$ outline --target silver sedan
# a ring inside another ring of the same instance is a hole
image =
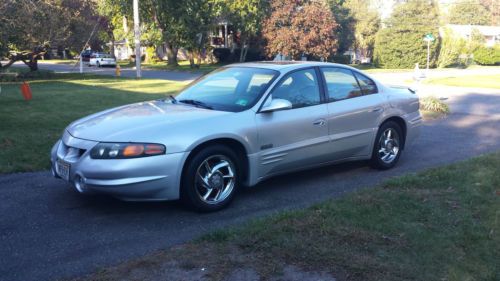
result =
[[[122,106],[91,115],[74,122],[66,128],[61,139],[54,146],[51,153],[53,175],[70,182],[79,193],[103,192],[123,200],[140,201],[172,200],[181,199],[195,210],[212,211],[228,206],[241,185],[252,186],[267,178],[280,174],[346,161],[369,159],[372,166],[379,169],[388,169],[396,164],[403,150],[417,137],[421,123],[418,97],[409,90],[386,87],[367,75],[353,68],[337,64],[314,62],[261,62],[229,65],[200,78],[174,97]]]

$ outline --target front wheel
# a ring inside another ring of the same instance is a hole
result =
[[[224,146],[218,145],[214,145],[206,148],[197,153],[188,163],[183,174],[181,190],[181,199],[189,206],[198,211],[207,212],[219,210],[227,206],[232,200],[239,186],[239,165],[236,154],[230,149]]]
[[[388,121],[382,125],[377,133],[373,150],[372,154],[371,163],[374,168],[381,169],[389,169],[395,166],[401,154],[402,150],[403,141],[404,141],[401,128],[396,122]]]

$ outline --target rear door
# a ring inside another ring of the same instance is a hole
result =
[[[328,119],[329,134],[331,139],[331,148],[334,160],[338,160],[353,157],[362,157],[370,155],[373,142],[381,118],[384,110],[383,100],[377,89],[376,84],[369,78],[359,73],[346,68],[334,67],[322,67],[321,72],[323,76],[328,101],[327,106],[329,114]]]
[[[256,113],[256,119],[259,135],[259,144],[261,149],[259,174],[262,176],[295,169],[326,161],[328,157],[329,141],[327,121],[328,115],[327,105],[323,103],[323,98],[320,90],[322,86],[320,82],[319,71],[314,68],[308,68],[295,71],[282,78],[272,91],[268,99],[287,99],[294,106],[290,109],[266,113]]]

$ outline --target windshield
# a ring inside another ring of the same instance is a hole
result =
[[[185,103],[203,105],[207,108],[212,108],[216,110],[231,111],[236,112],[248,109],[254,105],[279,73],[276,71],[267,69],[244,67],[228,67],[213,72],[203,77],[181,92],[176,98],[178,102]]]

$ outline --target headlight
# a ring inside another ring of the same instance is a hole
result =
[[[93,147],[90,153],[90,157],[94,159],[122,159],[144,157],[152,156],[157,155],[161,155],[166,153],[166,149],[164,145],[158,144],[127,143],[100,143]]]

